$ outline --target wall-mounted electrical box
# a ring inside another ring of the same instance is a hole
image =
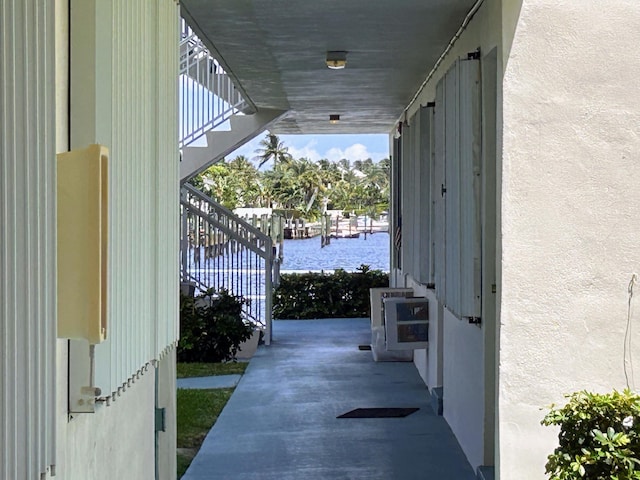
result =
[[[428,347],[429,313],[429,306],[428,301],[424,298],[386,298],[384,302],[386,345],[387,350],[405,350],[422,349]]]
[[[58,337],[63,338],[88,340],[89,344],[99,344],[107,338],[107,257],[108,235],[108,165],[109,153],[105,146],[91,144],[88,148],[57,154],[57,196],[58,316]]]

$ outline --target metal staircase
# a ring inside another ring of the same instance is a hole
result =
[[[188,25],[185,20],[181,20],[181,34],[179,64],[180,103],[179,110],[181,114],[179,121],[180,129],[179,146],[181,148],[196,140],[208,131],[221,125],[233,115],[238,112],[251,113],[248,105],[229,77],[216,59],[211,56],[208,49]]]
[[[262,132],[272,123],[279,119],[285,112],[281,110],[266,109],[252,110],[223,68],[184,20],[182,20],[180,51],[180,146],[182,150],[180,170],[181,183],[201,172]],[[206,145],[193,146],[193,143],[204,136],[206,137]]]
[[[249,302],[243,306],[244,319],[263,329],[265,342],[269,344],[271,340],[271,330],[272,292],[278,283],[282,251],[281,245],[283,226],[283,218],[275,216],[271,217],[268,222],[261,222],[259,226],[255,220],[251,223],[238,217],[229,210],[214,202],[204,194],[190,185],[185,183],[181,192],[182,221],[181,234],[181,267],[182,281],[192,283],[197,291],[203,292],[211,288],[217,291],[223,288],[235,295],[242,295]]]
[[[207,141],[207,146],[188,146],[183,148],[180,169],[180,177],[183,182],[207,169],[208,167],[221,160],[227,155],[266,129],[273,122],[280,118],[284,112],[277,110],[264,109],[251,115],[245,115],[237,114],[230,117],[229,122],[232,130],[209,130],[204,134]]]
[[[180,141],[181,153],[180,176],[183,185],[181,191],[181,282],[192,284],[196,292],[225,289],[234,295],[242,296],[246,301],[243,307],[244,319],[263,329],[265,344],[271,343],[271,320],[273,288],[279,283],[279,268],[282,258],[283,218],[243,220],[190,185],[184,183],[263,131],[273,122],[282,116],[284,112],[275,110],[252,111],[225,71],[183,19],[180,47]],[[205,145],[196,146],[192,144],[204,136],[206,140]],[[229,130],[221,129],[228,124]]]

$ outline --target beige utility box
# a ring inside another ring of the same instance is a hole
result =
[[[105,340],[107,335],[107,279],[108,223],[108,149],[100,145],[91,145],[86,148],[58,154],[57,159],[57,236],[58,272],[58,338],[85,339],[91,344],[98,344]]]

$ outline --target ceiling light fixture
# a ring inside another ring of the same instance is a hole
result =
[[[331,114],[329,117],[329,122],[332,124],[336,124],[338,123],[340,119],[340,115],[336,114]]]
[[[347,51],[327,51],[326,62],[327,67],[331,69],[344,69],[346,65],[346,59]]]

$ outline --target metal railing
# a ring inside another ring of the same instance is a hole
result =
[[[180,116],[179,121],[180,127],[179,144],[181,148],[191,143],[209,131],[219,126],[227,120],[234,114],[245,109],[248,105],[227,74],[217,60],[213,58],[207,48],[197,35],[193,32],[184,19],[181,19],[181,33],[179,67],[179,86]]]
[[[181,193],[182,216],[181,249],[181,274],[183,282],[192,282],[197,292],[204,292],[211,288],[215,290],[226,289],[232,294],[244,297],[248,301],[243,307],[244,319],[263,329],[266,344],[270,344],[273,297],[273,290],[278,284],[282,255],[283,219],[274,215],[269,221],[254,219],[251,223],[240,218],[190,185],[184,184]]]

